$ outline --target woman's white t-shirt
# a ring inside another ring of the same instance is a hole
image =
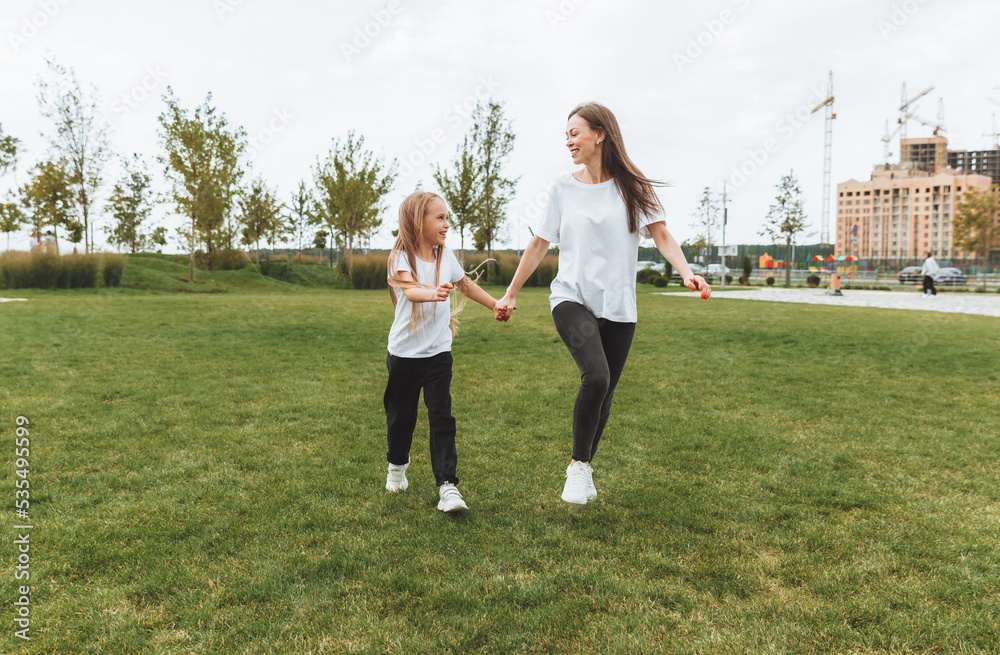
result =
[[[550,306],[554,309],[560,302],[571,301],[584,305],[597,317],[616,322],[637,322],[635,291],[639,240],[650,236],[647,225],[666,220],[662,213],[651,216],[640,214],[640,229],[635,234],[628,231],[627,209],[613,179],[598,184],[586,184],[577,180],[567,171],[558,176],[549,193],[549,203],[544,217],[535,232],[537,236],[559,247],[558,272],[551,285]]]
[[[413,305],[401,290],[396,289],[397,300],[394,319],[389,333],[388,350],[393,356],[411,358],[424,358],[451,351],[452,335],[450,329],[450,300],[420,303],[422,311],[422,322],[418,322],[415,335],[409,328]],[[393,264],[396,270],[409,272],[417,281],[434,288],[436,264],[415,257],[417,271],[414,275],[405,256],[399,256]],[[438,284],[446,282],[457,283],[465,277],[466,273],[451,250],[446,248],[443,253]]]

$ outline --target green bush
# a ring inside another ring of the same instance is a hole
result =
[[[749,278],[745,275],[741,275],[738,279],[739,284],[742,285],[748,285],[749,283]]]
[[[102,255],[94,254],[78,254],[62,256],[50,251],[37,250],[31,253],[12,251],[0,254],[0,288],[41,288],[45,289],[66,288],[92,288],[98,286]]]
[[[249,265],[255,261],[256,256],[241,250],[232,250],[224,249],[213,251],[211,259],[212,270],[239,270]],[[195,256],[196,267],[202,270],[208,270],[208,258],[206,254],[199,250]],[[261,257],[261,263],[265,259]]]
[[[733,276],[731,274],[727,274],[726,276],[725,274],[725,280],[726,284],[731,284],[733,280]]]
[[[657,276],[652,278],[652,282],[655,287],[666,287],[668,283],[669,278],[662,276]]]
[[[766,282],[767,286],[774,286],[775,282],[775,278],[773,276],[769,276],[766,278]]]
[[[72,288],[93,288],[97,286],[98,279],[99,261],[98,256],[74,254],[62,257],[58,287],[67,289]]]
[[[367,255],[353,255],[351,270],[351,288],[358,289],[384,289],[388,287],[387,276],[387,256],[382,254],[371,254]],[[339,270],[342,277],[346,280],[348,276],[347,271],[347,257],[340,257]]]
[[[751,257],[745,254],[742,263],[743,275],[743,279],[748,282],[752,273],[753,269]]]
[[[115,287],[119,286],[123,275],[125,265],[127,260],[125,256],[121,255],[104,255],[102,258],[102,273],[105,287]]]
[[[650,281],[654,276],[658,276],[659,274],[655,269],[651,268],[647,268],[637,272],[637,276],[636,279],[637,283],[642,283],[644,284],[651,283]]]
[[[809,275],[806,280],[807,286],[814,288],[818,287],[820,282],[820,277],[817,275]]]

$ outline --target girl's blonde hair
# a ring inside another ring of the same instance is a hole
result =
[[[399,210],[399,227],[397,237],[388,259],[388,274],[387,278],[391,298],[394,306],[397,302],[396,289],[421,288],[435,289],[439,284],[440,270],[444,250],[443,246],[432,246],[435,262],[435,272],[433,285],[418,279],[416,261],[416,255],[422,240],[424,223],[428,207],[434,199],[444,200],[433,192],[417,191],[408,196],[401,204]],[[466,297],[463,291],[458,301],[452,303],[449,327],[454,337],[457,332],[459,322],[457,316],[464,307]],[[412,303],[409,331],[415,335],[418,325],[423,326],[423,303]],[[399,280],[397,263],[400,258],[406,258],[411,273],[412,281]],[[457,284],[461,291],[471,280],[466,277]],[[433,310],[435,317],[437,303],[433,303]]]

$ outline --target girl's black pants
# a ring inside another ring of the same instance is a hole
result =
[[[455,442],[456,428],[455,420],[451,413],[450,383],[452,376],[452,356],[449,351],[425,358],[403,358],[389,354],[387,358],[388,380],[384,396],[384,404],[387,422],[388,463],[402,465],[408,462],[418,411],[418,405],[421,388],[428,412],[430,451],[432,470],[438,486],[448,482],[457,485],[457,454]]]

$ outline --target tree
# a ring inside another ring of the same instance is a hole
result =
[[[351,278],[354,241],[371,235],[382,223],[382,213],[386,210],[382,200],[389,193],[396,175],[396,160],[387,166],[371,152],[364,149],[364,136],[356,137],[352,130],[344,143],[335,140],[325,162],[318,159],[314,173],[318,196],[317,210],[320,221],[330,227],[335,237],[342,238],[346,246],[348,282]]]
[[[995,221],[997,210],[997,203],[994,186],[989,188],[966,186],[962,202],[957,205],[953,225],[953,242],[955,247],[979,256],[982,262],[983,288],[985,292],[991,250],[1000,249],[1000,226]]]
[[[132,254],[146,249],[150,245],[158,242],[154,236],[143,234],[141,228],[152,212],[154,206],[151,179],[146,166],[137,153],[131,161],[123,159],[124,175],[114,188],[106,208],[116,222],[112,225],[105,228],[110,244],[127,247]]]
[[[785,286],[790,288],[792,249],[796,235],[801,232],[807,227],[806,218],[802,205],[801,194],[793,170],[783,177],[777,186],[778,194],[769,210],[764,228],[759,234],[763,236],[770,236],[775,243],[784,240],[786,247],[785,265],[786,269],[786,277]]]
[[[316,206],[305,181],[300,181],[297,191],[292,194],[288,207],[289,213],[286,217],[287,225],[296,245],[296,254],[301,255],[302,246],[308,227],[316,224]]]
[[[330,233],[325,230],[318,230],[314,236],[313,245],[320,250],[320,259],[323,255],[323,251],[326,247],[327,239]],[[330,257],[331,263],[331,268],[333,265],[332,251]]]
[[[718,214],[719,210],[718,203],[713,196],[709,187],[705,187],[697,210],[694,215],[695,219],[691,226],[697,231],[695,237],[686,244],[695,252],[699,252],[703,249],[707,250],[708,257],[710,257],[715,242],[716,232],[719,226]],[[706,257],[705,264],[709,263]]]
[[[49,79],[40,78],[38,82],[39,92],[37,98],[42,116],[53,121],[54,131],[47,136],[54,153],[67,161],[75,193],[74,201],[80,212],[83,222],[83,239],[85,243],[85,251],[89,252],[93,245],[93,227],[90,215],[97,194],[103,183],[101,175],[110,153],[106,124],[101,119],[100,103],[96,89],[92,84],[90,91],[85,94],[74,71],[59,64],[52,59],[46,59],[49,73]]]
[[[231,245],[231,229],[224,229],[233,206],[243,172],[237,163],[246,146],[246,134],[242,128],[229,129],[227,119],[211,105],[212,94],[208,94],[204,103],[191,114],[179,105],[169,86],[163,99],[168,107],[159,117],[162,153],[158,158],[173,186],[171,195],[179,213],[190,218],[190,249],[189,282],[194,282],[194,256],[196,238],[204,244],[207,255],[207,269],[212,270],[212,255],[221,242]]]
[[[6,249],[10,251],[10,234],[19,230],[27,222],[27,218],[19,206],[15,203],[0,203],[0,231],[4,232],[7,236],[7,245]]]
[[[481,195],[481,191],[476,166],[474,144],[470,144],[468,135],[457,150],[451,174],[437,166],[433,176],[450,211],[452,221],[458,228],[461,244],[460,254],[464,261],[464,232],[472,223],[476,215],[477,205]]]
[[[266,185],[262,177],[258,176],[251,184],[250,189],[243,193],[239,201],[241,212],[239,219],[242,226],[242,242],[247,245],[256,245],[256,263],[260,263],[260,250],[259,243],[262,237],[276,238],[275,235],[281,231],[282,221],[281,209],[282,205],[278,202],[276,192],[272,192]]]
[[[471,224],[478,249],[485,249],[489,259],[493,257],[493,244],[506,218],[506,208],[514,194],[517,178],[506,178],[502,176],[502,170],[513,148],[515,138],[510,121],[504,119],[503,104],[495,102],[491,99],[485,104],[478,104],[472,115],[471,141],[474,147],[475,175],[480,186],[480,193],[476,202]],[[493,268],[489,265],[487,273]]]
[[[42,162],[36,166],[36,172],[28,183],[21,189],[22,205],[30,211],[31,222],[40,237],[44,226],[51,226],[55,231],[56,249],[58,253],[58,227],[62,226],[72,231],[77,223],[74,214],[76,195],[74,191],[74,180],[68,170],[69,164],[64,159]]]
[[[19,152],[20,139],[9,135],[5,135],[0,124],[0,177],[6,174],[8,170],[15,171]]]

